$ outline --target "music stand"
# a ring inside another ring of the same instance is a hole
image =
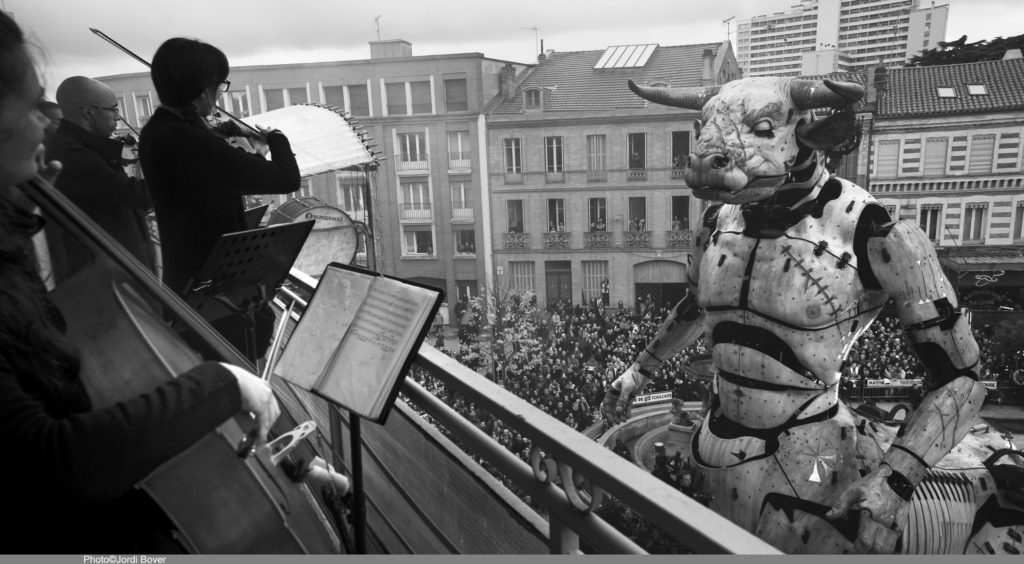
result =
[[[225,234],[220,237],[207,257],[198,275],[191,279],[184,292],[186,301],[209,322],[237,313],[243,313],[246,329],[246,357],[256,364],[255,313],[273,298],[273,293],[285,280],[313,227],[315,220],[311,220]]]
[[[268,209],[269,209],[269,204],[265,204],[247,209],[244,211],[246,229],[255,229],[259,227],[260,222]]]

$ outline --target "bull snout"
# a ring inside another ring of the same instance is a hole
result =
[[[720,170],[730,168],[733,164],[733,160],[728,154],[720,153],[714,153],[701,157],[695,154],[688,155],[688,168],[702,168],[706,170]]]

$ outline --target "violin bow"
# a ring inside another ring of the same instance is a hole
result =
[[[89,28],[90,31],[102,39],[141,63],[148,68],[152,67],[151,63],[147,61],[103,32],[95,28]],[[262,133],[257,129],[238,118],[218,105],[215,105],[216,109],[232,120],[256,134],[262,137]]]

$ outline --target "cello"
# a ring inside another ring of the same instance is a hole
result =
[[[40,209],[50,224],[68,232],[93,255],[89,265],[60,283],[49,295],[67,321],[67,335],[82,351],[80,376],[94,406],[106,406],[149,390],[204,360],[221,360],[255,371],[252,365],[170,289],[50,184],[38,177],[19,186]],[[290,464],[276,464],[278,457],[265,448],[239,450],[251,437],[255,422],[240,412],[188,449],[166,462],[138,484],[173,522],[175,536],[187,552],[206,554],[320,554],[341,552],[339,536],[318,495],[294,473],[286,471],[316,456],[307,442],[298,442],[286,456]],[[297,423],[283,402],[280,416],[270,434],[285,436]]]

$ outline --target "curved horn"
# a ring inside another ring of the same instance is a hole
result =
[[[695,110],[701,110],[706,102],[719,92],[720,84],[706,87],[647,87],[638,85],[630,78],[628,82],[629,89],[642,98],[659,104]]]
[[[798,108],[803,110],[826,107],[851,105],[859,100],[864,94],[865,90],[863,85],[854,82],[832,81],[827,79],[823,81],[813,80],[795,79],[790,82],[790,95],[793,102]]]

